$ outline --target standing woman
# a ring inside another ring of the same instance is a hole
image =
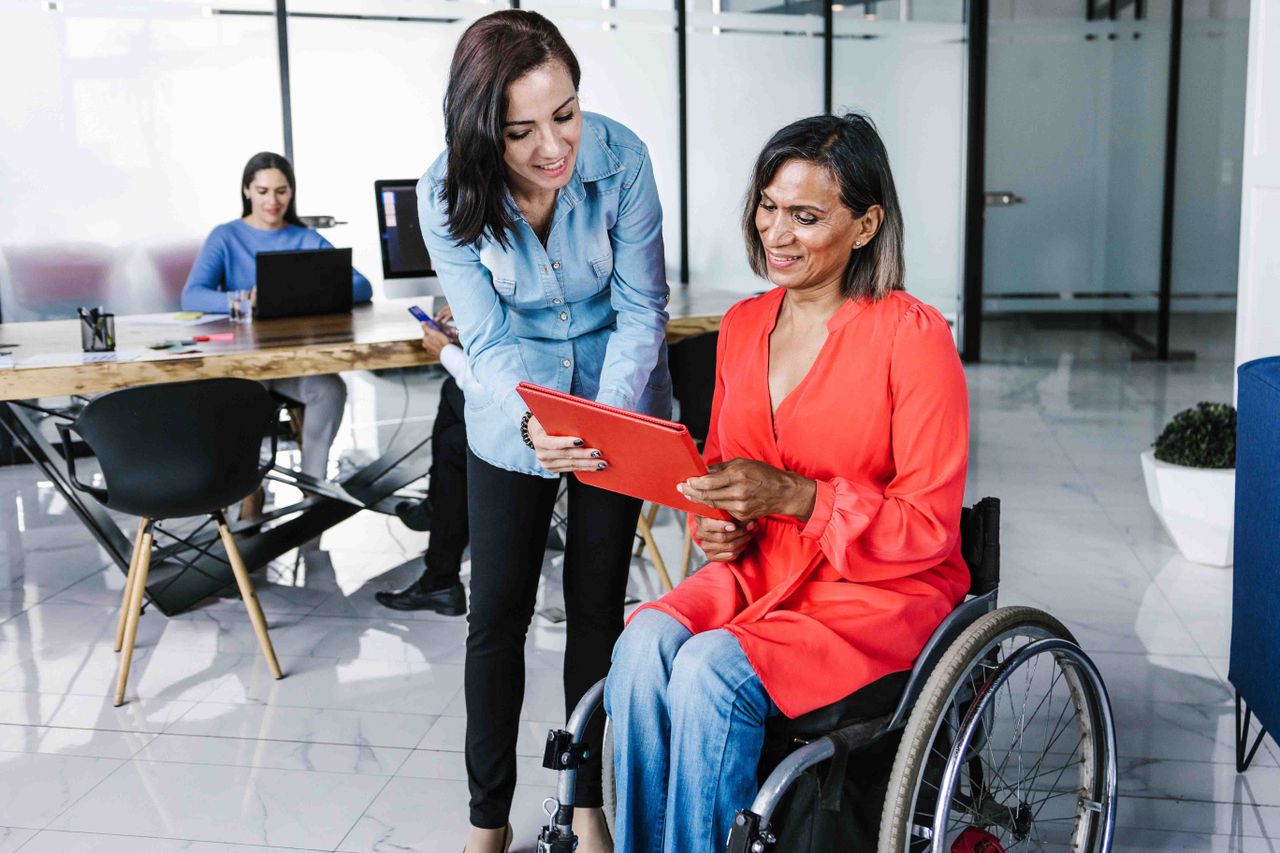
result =
[[[534,608],[548,530],[561,474],[605,468],[609,460],[574,436],[548,436],[514,389],[523,380],[626,409],[663,417],[670,414],[670,383],[664,341],[667,297],[660,207],[647,148],[631,131],[606,117],[581,112],[577,95],[580,73],[576,58],[555,26],[535,12],[508,10],[484,16],[467,29],[455,50],[444,105],[447,147],[419,182],[418,195],[423,235],[459,328],[471,372],[488,395],[467,401],[469,515],[472,548],[471,595],[465,681],[467,715],[466,760],[471,795],[469,853],[506,850],[512,841],[508,818],[516,777],[516,742],[524,685],[524,644]],[[564,675],[566,710],[608,671],[611,647],[623,628],[623,604],[639,501],[569,480],[564,595],[567,621]],[[600,811],[600,721],[596,721],[591,762],[580,771],[575,830],[586,853],[611,849]]]

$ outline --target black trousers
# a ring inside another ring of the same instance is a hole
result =
[[[473,827],[496,829],[506,826],[516,779],[516,745],[525,680],[524,645],[533,614],[551,517],[560,481],[512,472],[491,465],[468,453],[471,545],[470,607],[465,669],[466,731],[466,763],[471,797],[470,817]],[[607,674],[614,645],[623,628],[624,600],[640,500],[585,486],[572,477],[568,477],[568,524],[563,575],[566,618],[566,646],[563,672],[566,716],[588,688]],[[600,762],[603,714],[596,714],[588,734],[592,758],[577,774],[577,805],[585,807],[601,807]]]
[[[432,514],[431,532],[424,558],[425,571],[418,582],[421,587],[428,590],[440,589],[458,584],[462,557],[468,542],[467,438],[464,417],[465,397],[453,377],[449,375],[442,384],[440,401],[432,431],[432,465],[429,473],[428,500]]]

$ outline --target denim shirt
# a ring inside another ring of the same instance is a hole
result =
[[[471,372],[487,394],[466,394],[465,416],[469,446],[475,455],[496,467],[551,478],[522,440],[519,428],[527,407],[514,388],[526,381],[626,409],[660,417],[671,416],[671,387],[665,343],[668,295],[662,237],[662,214],[647,148],[638,137],[618,122],[586,112],[572,177],[558,194],[545,248],[508,193],[507,203],[515,223],[507,250],[487,235],[472,244],[458,246],[449,231],[442,191],[448,152],[440,155],[417,185],[419,215],[423,238],[456,321]]]

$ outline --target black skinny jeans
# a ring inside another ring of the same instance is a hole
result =
[[[471,825],[492,830],[506,826],[516,779],[516,745],[525,680],[524,645],[532,617],[559,480],[512,472],[486,463],[468,451],[468,482],[471,542],[470,612],[466,651],[465,694],[467,712],[466,761],[471,798]],[[622,630],[625,592],[640,501],[584,485],[568,477],[568,524],[563,574],[567,632],[564,664],[565,718],[589,687],[607,674],[613,647]],[[588,732],[592,758],[577,774],[577,806],[602,806],[600,763],[603,715],[596,714]]]

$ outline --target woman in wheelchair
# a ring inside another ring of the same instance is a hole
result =
[[[616,646],[604,698],[614,731],[617,807],[615,838],[619,851],[689,853],[722,849],[735,811],[753,798],[767,717],[797,717],[909,669],[932,632],[965,595],[970,577],[960,551],[959,526],[967,462],[968,408],[965,380],[948,324],[937,311],[904,293],[903,224],[886,151],[870,119],[855,115],[804,118],[777,132],[758,157],[742,220],[751,267],[776,287],[732,307],[721,326],[711,429],[705,454],[711,472],[679,487],[688,499],[730,513],[732,522],[696,517],[694,532],[711,563],[664,597],[639,609]]]

